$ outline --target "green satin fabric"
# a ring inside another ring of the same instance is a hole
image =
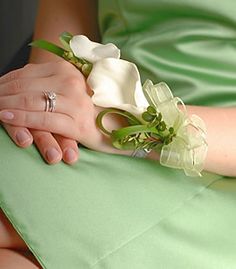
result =
[[[30,248],[44,269],[159,269],[209,269],[236,268],[235,252],[236,248],[236,179],[207,173],[201,178],[187,178],[182,171],[166,168],[152,161],[102,153],[81,149],[80,162],[73,166],[68,166],[62,163],[52,166],[45,164],[34,147],[22,150],[16,147],[0,127],[0,205],[16,229]],[[122,48],[122,56],[137,63],[141,71],[143,80],[150,78],[155,82],[163,80],[169,84],[174,92],[186,102],[193,104],[229,106],[236,103],[235,94],[236,79],[233,71],[236,70],[235,31],[234,2],[229,0],[222,2],[201,0],[193,1],[126,0],[120,1],[100,0],[100,25],[104,38],[104,42],[113,41]]]
[[[122,57],[136,63],[141,73],[143,81],[149,78],[154,82],[165,81],[171,88],[175,95],[181,97],[185,103],[199,105],[230,106],[236,104],[236,78],[235,74],[236,66],[236,18],[235,16],[236,4],[235,0],[226,0],[221,2],[216,0],[149,0],[145,1],[141,0],[101,0],[100,5],[101,11],[100,22],[103,39],[104,42],[115,42],[122,50]]]
[[[152,161],[112,155],[82,150],[80,162],[74,166],[68,166],[62,163],[55,166],[48,166],[43,161],[34,147],[24,150],[15,147],[4,131],[0,128],[1,154],[0,200],[1,206],[6,214],[45,269],[74,269],[78,268],[89,269],[152,269],[161,268],[170,269],[174,268],[209,269],[236,268],[235,250],[236,246],[236,219],[235,215],[236,195],[236,181],[232,179],[224,179],[216,175],[206,174],[201,178],[191,178],[184,176],[181,171],[165,168]]]

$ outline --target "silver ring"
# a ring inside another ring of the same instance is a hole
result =
[[[51,91],[43,91],[43,93],[45,97],[45,112],[54,112],[56,107],[56,97],[57,97],[56,93],[55,93]]]

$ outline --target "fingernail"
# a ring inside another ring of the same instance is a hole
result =
[[[12,112],[6,111],[4,111],[0,113],[0,118],[3,120],[12,120],[14,118],[14,114]]]
[[[23,131],[19,131],[18,133],[17,131],[16,138],[17,142],[20,144],[24,144],[31,140],[31,138],[28,134],[27,132]]]
[[[47,158],[49,162],[53,162],[57,160],[60,156],[60,154],[55,148],[51,148],[47,150],[46,154],[46,158]]]
[[[71,148],[69,148],[65,150],[64,154],[64,158],[66,161],[71,163],[76,161],[77,159],[77,153]]]

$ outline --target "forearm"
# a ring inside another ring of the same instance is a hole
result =
[[[208,152],[205,164],[205,170],[228,176],[236,176],[236,126],[236,108],[218,108],[208,107],[191,106],[187,107],[189,114],[195,114],[202,118],[205,122],[207,129],[207,134]]]
[[[40,0],[39,3],[38,11],[33,39],[44,39],[54,43],[59,44],[58,38],[61,32],[66,31],[70,32],[73,34],[85,34],[93,40],[99,40],[99,33],[97,19],[97,0],[60,0],[56,1],[48,0]],[[31,54],[30,58],[30,62],[39,63],[58,60],[58,57],[41,49],[33,48]]]

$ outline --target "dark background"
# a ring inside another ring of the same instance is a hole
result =
[[[16,67],[22,63],[24,59],[22,54],[26,55],[27,45],[31,38],[33,32],[35,17],[38,1],[39,0],[0,0],[0,75],[4,74],[9,69],[15,65]]]

